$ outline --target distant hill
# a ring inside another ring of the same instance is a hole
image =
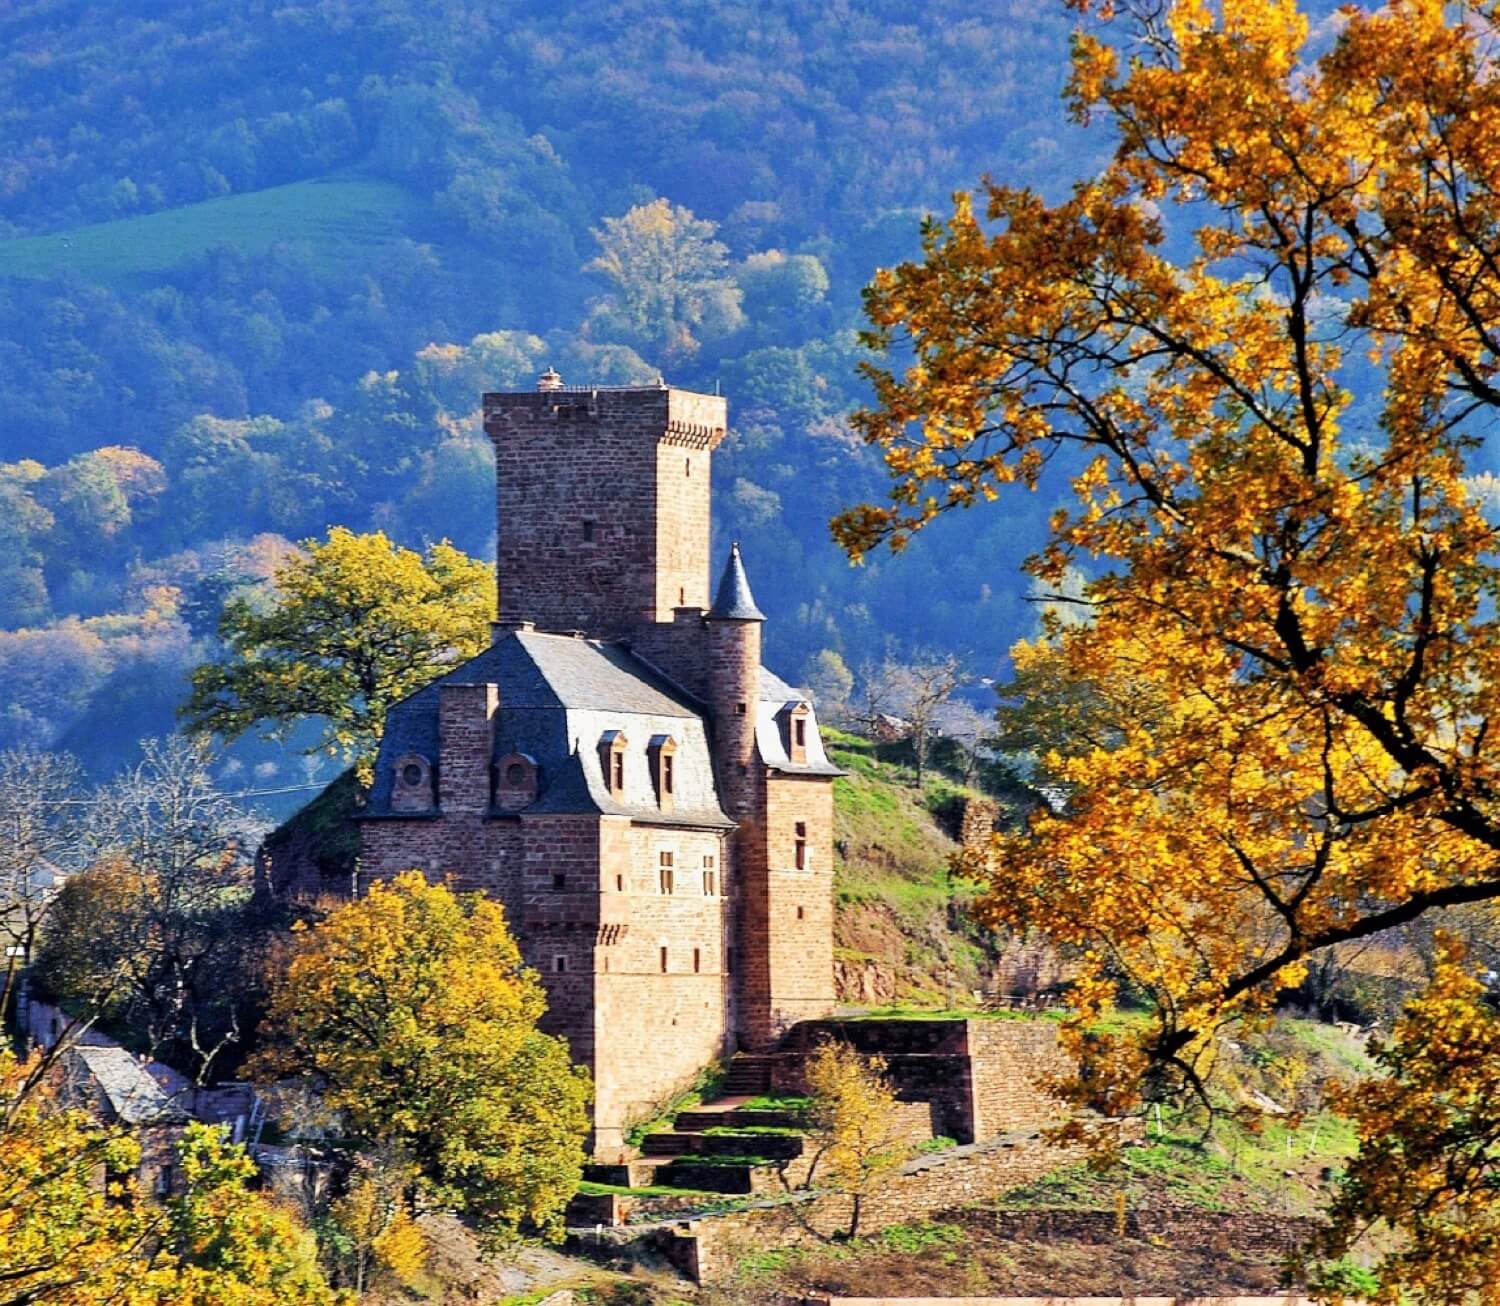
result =
[[[1070,19],[1063,5],[936,0],[919,15],[894,0],[853,8],[731,1],[489,5],[477,0],[239,0],[207,7],[188,0],[21,0],[0,12],[0,464],[0,669],[34,656],[39,633],[66,653],[67,685],[0,675],[0,742],[56,742],[84,720],[93,739],[112,734],[112,704],[133,704],[108,751],[126,753],[138,732],[172,728],[170,713],[144,710],[206,649],[238,555],[342,525],[384,529],[408,543],[444,536],[483,556],[493,545],[491,465],[472,413],[483,388],[526,387],[550,363],[572,381],[669,380],[729,395],[733,433],[716,460],[716,550],[741,539],[768,623],[768,658],[790,680],[825,647],[855,667],[891,647],[960,649],[986,674],[1033,622],[1015,566],[1042,539],[1052,499],[1031,495],[940,525],[904,555],[851,570],[827,535],[829,515],[884,488],[882,465],[852,437],[843,418],[862,398],[859,292],[876,268],[917,252],[920,220],[984,173],[1057,192],[1098,160],[1060,106]],[[659,195],[713,223],[739,311],[685,349],[625,329],[607,309],[608,281],[588,269],[603,222]],[[138,448],[157,465],[125,486],[94,450]]]

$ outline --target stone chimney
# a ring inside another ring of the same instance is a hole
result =
[[[493,789],[491,768],[495,719],[499,708],[498,686],[493,683],[465,685],[444,683],[439,686],[439,764],[438,773],[439,805],[445,814],[487,815],[491,806]]]

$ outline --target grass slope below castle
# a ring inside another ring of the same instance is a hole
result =
[[[259,255],[282,243],[306,244],[320,262],[355,267],[367,262],[372,254],[403,239],[428,207],[404,189],[389,182],[347,174],[333,175],[44,235],[0,241],[0,277],[48,278],[67,273],[115,287],[149,281],[196,257],[226,246],[246,255]]]
[[[970,921],[968,910],[981,886],[951,874],[948,861],[957,848],[938,817],[957,800],[974,793],[932,769],[920,790],[912,782],[911,769],[895,759],[902,750],[824,727],[824,737],[832,759],[849,774],[835,782],[835,965],[841,1002],[913,1014],[957,1006],[983,981],[995,958],[995,939]]]

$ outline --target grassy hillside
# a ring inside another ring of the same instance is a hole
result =
[[[120,220],[76,227],[63,232],[0,241],[0,277],[51,278],[66,274],[117,288],[131,287],[162,275],[196,257],[226,246],[245,256],[258,256],[285,242],[306,243],[320,264],[352,267],[405,237],[413,222],[429,209],[406,189],[387,181],[349,176],[332,176],[223,197]]]
[[[914,786],[909,768],[888,759],[889,751],[855,735],[824,729],[832,758],[849,773],[835,782],[836,975],[841,1000],[855,1005],[882,1006],[896,1003],[923,1006],[961,1005],[998,956],[995,938],[970,921],[967,910],[980,886],[952,875],[948,863],[957,846],[935,815],[963,791],[944,776],[930,773],[922,790]]]

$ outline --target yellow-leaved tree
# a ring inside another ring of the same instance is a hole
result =
[[[290,1213],[248,1187],[256,1169],[242,1147],[227,1144],[218,1126],[189,1124],[178,1147],[183,1190],[162,1202],[143,1192],[134,1171],[140,1159],[140,1141],[127,1129],[103,1125],[59,1099],[50,1061],[40,1054],[24,1062],[0,1049],[0,1306],[339,1306],[349,1299],[329,1287],[317,1267],[315,1241]]]
[[[1347,9],[1319,47],[1294,0],[1074,1],[1081,18],[1068,94],[1075,115],[1102,119],[1117,141],[1112,162],[1058,203],[996,184],[926,229],[923,260],[880,273],[866,294],[875,349],[911,349],[910,367],[870,369],[877,402],[856,420],[893,475],[891,502],[851,508],[834,527],[852,555],[901,542],[934,518],[1071,464],[1076,503],[1053,517],[1051,542],[1031,569],[1058,588],[1074,566],[1086,576],[1087,624],[1050,628],[1052,669],[1083,685],[1132,687],[1127,712],[1106,711],[1115,736],[1062,749],[1048,761],[1071,801],[993,849],[981,914],[992,923],[1038,929],[1083,954],[1070,1039],[1086,1065],[1074,1096],[1119,1111],[1139,1105],[1144,1083],[1200,1086],[1223,1023],[1262,1016],[1316,954],[1452,906],[1500,897],[1500,627],[1494,531],[1470,465],[1500,410],[1500,84],[1493,52],[1495,5],[1393,0],[1376,10]],[[1499,1244],[1485,1232],[1495,1198],[1493,1148],[1476,1153],[1444,1218],[1477,1234],[1447,1240],[1442,1284],[1422,1258],[1386,1262],[1382,1290],[1452,1295],[1457,1282],[1493,1297]],[[1420,1187],[1399,1191],[1400,1149],[1366,1148],[1352,1168],[1345,1208],[1430,1238]],[[1390,1131],[1408,1128],[1441,1079],[1416,1076],[1404,1051],[1388,1059],[1385,1086],[1413,1109],[1381,1108]],[[1144,1035],[1088,1032],[1124,979],[1153,1002],[1155,1021]],[[1427,1016],[1463,1027],[1468,1007],[1438,1001]],[[1458,1043],[1433,1037],[1422,1055],[1448,1058]]]
[[[218,632],[227,649],[225,659],[195,669],[192,693],[182,713],[187,727],[232,739],[253,726],[263,726],[271,737],[284,738],[296,724],[319,718],[325,725],[319,748],[356,764],[364,777],[373,760],[388,707],[487,646],[496,600],[493,570],[443,541],[420,553],[394,545],[382,532],[359,534],[335,526],[324,540],[308,540],[276,570],[267,602],[233,597],[220,618]]]
[[[864,1199],[877,1185],[911,1155],[911,1148],[895,1118],[896,1096],[886,1077],[887,1065],[883,1057],[863,1055],[847,1044],[832,1039],[819,1044],[808,1058],[805,1071],[810,1099],[807,1135],[812,1155],[804,1187],[838,1192],[850,1197],[849,1222],[843,1235],[852,1239],[858,1235]]]
[[[565,1043],[536,1029],[546,1005],[540,982],[522,961],[500,905],[481,894],[457,894],[411,870],[337,908],[315,927],[297,931],[284,973],[276,981],[253,1072],[267,1077],[306,1076],[320,1089],[326,1105],[342,1113],[353,1138],[396,1150],[416,1167],[415,1192],[425,1206],[458,1210],[470,1217],[492,1245],[527,1231],[559,1234],[563,1210],[581,1178],[590,1089],[586,1072],[571,1065]]]

